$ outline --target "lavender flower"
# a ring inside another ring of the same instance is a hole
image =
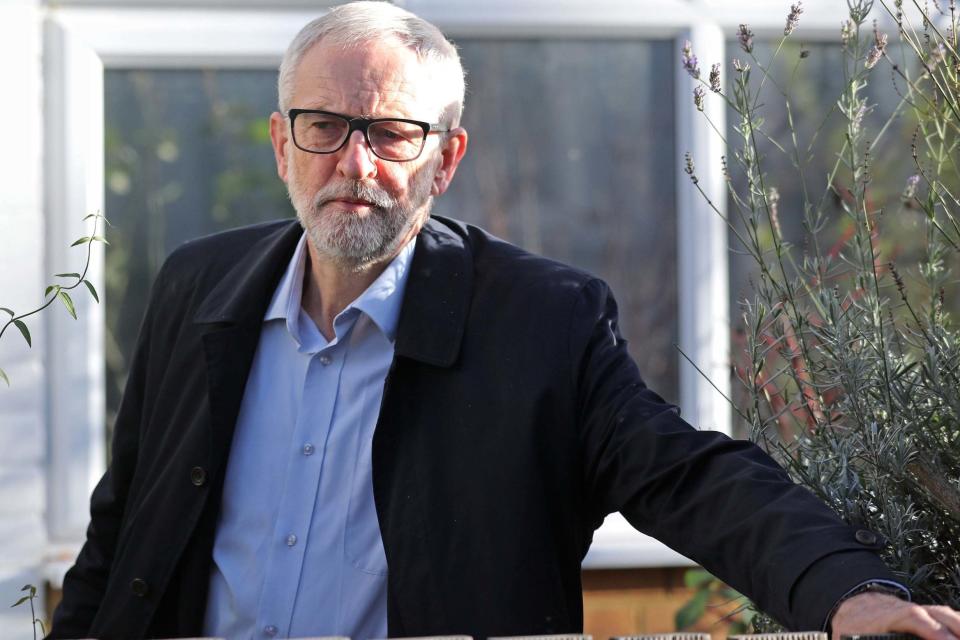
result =
[[[884,54],[887,46],[888,40],[887,34],[879,32],[875,22],[874,31],[875,43],[868,55],[864,65],[868,69],[873,69]]]
[[[855,27],[854,23],[850,19],[843,21],[841,28],[841,40],[843,47],[847,46],[854,33]]]
[[[863,120],[868,111],[867,105],[862,103],[854,114],[852,119],[852,123],[854,130],[858,130],[861,128]]]
[[[905,188],[902,197],[905,200],[910,200],[914,198],[921,178],[920,175],[912,175],[907,179]]]
[[[710,90],[716,93],[721,93],[720,65],[720,64],[712,64],[709,78]]]
[[[691,180],[694,185],[698,184],[698,179],[695,173],[695,168],[693,160],[691,154],[686,151],[685,156],[685,165],[684,170],[687,175],[689,175]]]
[[[695,79],[699,79],[700,75],[700,71],[697,58],[692,51],[692,44],[690,41],[686,41],[682,50],[682,60],[683,68]]]
[[[732,59],[732,65],[737,72],[742,74],[749,69],[749,65],[747,65],[737,58]]]
[[[777,239],[782,239],[782,232],[779,219],[779,207],[780,195],[778,190],[774,187],[769,187],[767,195],[767,199],[772,225]]]
[[[946,59],[946,50],[943,44],[939,42],[931,46],[931,50],[927,66],[931,72],[941,63]]]
[[[803,11],[801,2],[791,5],[791,10],[787,18],[786,25],[784,31],[784,36],[790,36],[796,28],[799,22],[799,16]]]
[[[752,53],[753,49],[753,33],[746,24],[740,24],[738,29],[737,36],[740,46],[746,53]]]
[[[696,86],[693,92],[694,98],[694,102],[696,106],[699,111],[703,111],[704,107],[704,103],[705,91],[702,86]]]

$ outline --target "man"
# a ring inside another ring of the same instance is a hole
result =
[[[617,329],[615,303],[603,282],[573,269],[526,253],[469,226],[429,216],[433,198],[447,191],[469,140],[460,123],[464,79],[455,50],[433,26],[390,4],[360,2],[335,9],[297,34],[280,67],[280,110],[270,121],[279,175],[286,182],[301,225],[279,221],[191,242],[173,253],[157,278],[117,423],[111,467],[93,494],[88,539],[66,581],[50,637],[136,638],[203,634],[242,638],[348,635],[358,638],[463,633],[479,636],[575,632],[582,627],[580,563],[596,526],[612,511],[622,511],[634,525],[698,560],[790,626],[814,629],[832,621],[834,633],[901,630],[940,640],[960,635],[960,616],[946,608],[918,607],[885,592],[899,589],[874,552],[883,544],[870,532],[845,526],[754,446],[691,428],[641,381]]]

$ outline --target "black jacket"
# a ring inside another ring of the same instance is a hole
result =
[[[848,589],[866,578],[892,578],[873,551],[808,492],[790,483],[784,471],[754,445],[687,426],[675,408],[645,387],[618,331],[616,305],[605,283],[577,270],[528,253],[464,224],[434,217],[419,236],[400,317],[395,350],[373,442],[374,496],[388,564],[388,624],[391,637],[460,633],[476,636],[573,632],[582,629],[580,564],[604,515],[620,510],[634,526],[702,564],[792,628],[819,628],[831,606]],[[297,222],[283,221],[233,231],[188,243],[171,255],[156,280],[116,425],[111,466],[92,496],[88,539],[66,579],[50,637],[132,638],[199,634],[202,625],[216,520],[233,429],[267,305],[301,234]]]

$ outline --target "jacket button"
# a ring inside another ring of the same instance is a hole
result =
[[[130,586],[132,593],[136,596],[141,598],[146,596],[149,592],[149,586],[147,582],[140,578],[136,578],[131,581]]]
[[[861,529],[856,531],[855,538],[859,543],[870,546],[878,544],[878,535],[870,530]]]
[[[191,482],[196,486],[203,486],[206,482],[207,478],[207,474],[205,470],[201,467],[197,466],[192,468],[191,473]]]

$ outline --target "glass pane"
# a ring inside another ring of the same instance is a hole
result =
[[[470,148],[450,191],[437,201],[434,212],[472,222],[527,248],[593,272],[611,283],[620,303],[622,328],[649,384],[670,399],[676,401],[676,263],[673,185],[675,180],[672,47],[670,42],[498,40],[459,40],[470,86],[464,124],[470,133]],[[294,215],[275,169],[266,120],[274,109],[276,72],[260,70],[111,70],[106,73],[107,215],[115,225],[107,252],[107,341],[108,417],[112,425],[150,284],[166,254],[185,240],[235,226]]]

